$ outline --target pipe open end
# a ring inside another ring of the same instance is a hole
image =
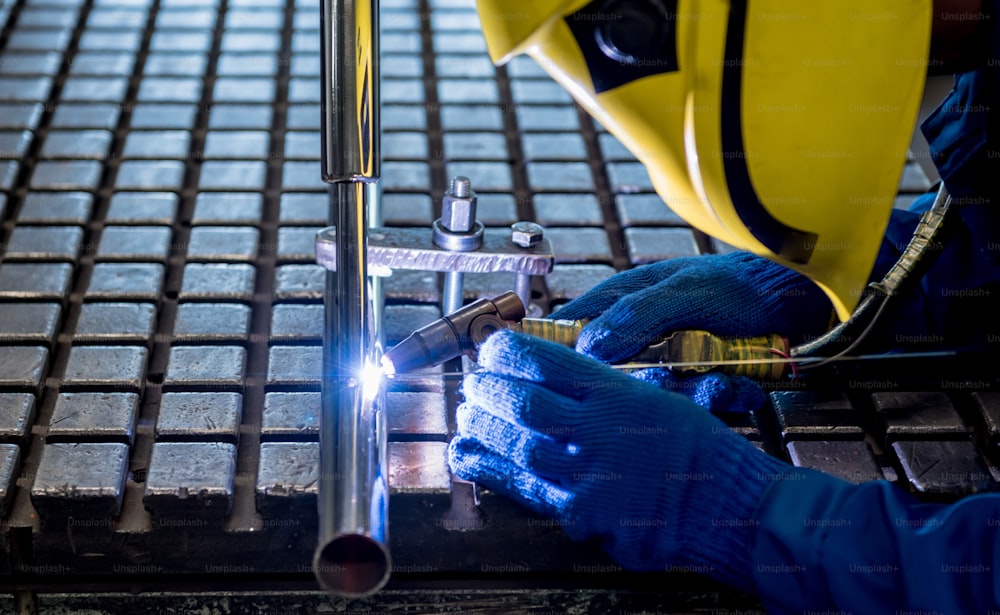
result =
[[[334,538],[317,550],[313,564],[315,575],[321,587],[329,592],[346,597],[364,597],[375,593],[385,585],[389,578],[391,569],[390,557],[386,546],[368,536],[358,534],[345,534]]]

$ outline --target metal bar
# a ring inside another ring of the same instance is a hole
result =
[[[529,248],[518,246],[511,239],[510,232],[504,229],[485,229],[482,247],[473,251],[463,252],[444,249],[434,245],[432,233],[426,228],[409,228],[395,227],[370,229],[368,245],[368,266],[391,269],[473,273],[511,272],[532,275],[546,275],[552,271],[555,260],[553,245],[549,238],[545,238]],[[334,228],[326,228],[318,233],[316,247],[317,262],[329,269],[336,269],[336,232]]]
[[[515,273],[514,287],[514,291],[518,296],[527,309],[531,304],[531,276],[523,273]]]
[[[332,184],[329,222],[336,226],[336,271],[327,271],[318,498],[319,535],[313,565],[320,586],[338,595],[356,597],[370,595],[387,583],[391,568],[387,532],[388,513],[387,433],[385,421],[385,396],[381,376],[376,371],[374,380],[366,380],[366,371],[380,364],[382,342],[380,294],[372,290],[367,272],[367,246],[370,208],[378,219],[379,129],[378,0],[324,0],[322,4],[322,163],[324,180]]]
[[[442,302],[442,313],[447,314],[453,313],[462,307],[463,303],[463,283],[464,273],[459,271],[450,271],[445,274]]]

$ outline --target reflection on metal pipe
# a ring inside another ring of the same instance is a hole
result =
[[[377,181],[380,170],[379,139],[378,0],[322,0],[322,167],[324,180],[331,183],[330,223],[336,226],[336,271],[327,272],[324,339],[318,511],[319,533],[313,568],[321,587],[339,595],[357,597],[374,593],[387,582],[391,568],[387,529],[388,511],[387,440],[384,387],[366,371],[381,363],[381,298],[369,282],[366,259],[370,208],[377,221]]]

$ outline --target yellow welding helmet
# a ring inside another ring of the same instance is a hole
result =
[[[492,61],[502,63],[519,54],[529,54],[646,166],[656,191],[672,209],[694,227],[732,245],[775,260],[807,275],[826,291],[844,320],[856,304],[872,268],[892,207],[920,103],[926,72],[932,16],[931,0],[534,0],[478,0],[478,11]]]

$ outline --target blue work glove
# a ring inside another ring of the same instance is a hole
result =
[[[590,319],[577,341],[577,351],[603,361],[618,361],[632,356],[661,335],[680,330],[704,330],[720,336],[752,336],[776,333],[788,337],[793,345],[829,330],[833,317],[832,305],[822,290],[803,275],[766,259],[746,252],[677,258],[628,270],[614,275],[554,313],[554,317],[565,319]]]
[[[479,371],[464,378],[465,401],[457,410],[457,434],[449,447],[449,461],[454,474],[504,494],[539,514],[554,517],[574,540],[596,539],[617,562],[628,569],[644,571],[684,570],[699,572],[742,590],[753,590],[749,547],[755,528],[754,513],[767,486],[793,468],[766,455],[687,398],[644,383],[560,345],[514,332],[498,331],[479,348]]]
[[[823,292],[807,278],[785,267],[746,252],[677,258],[625,271],[604,281],[554,314],[558,318],[591,320],[578,338],[577,351],[604,361],[624,360],[635,354],[658,337],[674,331],[689,329],[705,330],[720,336],[751,336],[778,333],[797,343],[808,335],[819,335],[829,328],[833,317],[832,306]],[[666,389],[682,392],[696,403],[714,412],[745,412],[760,407],[766,399],[763,390],[749,379],[716,373],[705,376],[680,377],[663,368],[635,373],[636,377]]]
[[[666,390],[682,394],[698,405],[714,413],[726,412],[733,413],[747,413],[762,407],[768,398],[762,388],[750,379],[740,376],[731,376],[717,372],[711,372],[704,375],[680,376],[666,368],[652,368],[631,373],[634,378],[654,385]]]

